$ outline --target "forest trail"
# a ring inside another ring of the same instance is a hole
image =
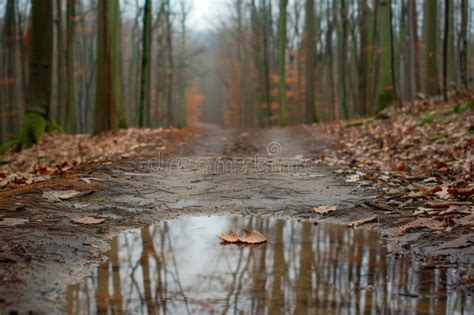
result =
[[[109,164],[79,166],[72,175],[58,177],[49,182],[46,192],[41,183],[13,193],[3,201],[9,217],[17,219],[14,228],[4,227],[0,230],[4,250],[1,255],[0,274],[5,283],[0,290],[0,310],[56,312],[63,307],[67,285],[77,282],[92,273],[101,260],[102,255],[108,248],[108,239],[123,231],[182,216],[211,215],[260,215],[288,219],[327,221],[346,224],[376,214],[378,219],[365,224],[366,228],[380,229],[391,238],[397,237],[398,243],[394,250],[404,252],[403,245],[414,240],[413,235],[395,236],[393,226],[404,219],[397,213],[389,213],[365,206],[362,201],[378,197],[368,196],[361,189],[346,183],[334,168],[313,163],[313,158],[327,146],[324,140],[315,138],[306,127],[273,129],[231,130],[207,125],[196,128],[186,140],[176,144],[174,152],[126,159]],[[338,210],[334,215],[327,217],[316,214],[313,208],[326,205],[337,206]],[[470,248],[453,251],[445,250],[444,255],[454,255],[458,261],[469,261]],[[73,221],[91,216],[104,222],[98,224],[77,224]],[[437,240],[424,239],[424,246],[417,249],[418,254],[425,254]],[[73,190],[81,193],[73,198],[58,198],[57,192]]]

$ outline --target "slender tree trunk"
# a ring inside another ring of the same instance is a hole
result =
[[[379,3],[378,11],[379,17],[378,22],[380,23],[379,32],[379,46],[380,76],[376,111],[380,111],[384,109],[393,101],[394,96],[394,84],[392,70],[393,59],[392,48],[392,37],[391,32],[392,28],[391,17],[391,0],[377,0]]]
[[[270,78],[271,60],[271,56],[269,53],[269,38],[271,38],[271,17],[269,20],[268,17],[271,13],[271,3],[267,5],[267,0],[262,0],[263,14],[263,62],[264,72],[265,100],[267,112],[267,122],[268,127],[271,127],[271,122],[270,118],[272,114],[270,88],[271,90]],[[267,8],[268,5],[270,8]]]
[[[32,1],[32,38],[29,73],[29,84],[26,99],[27,105],[22,128],[18,142],[17,148],[22,149],[27,148],[38,141],[41,135],[45,132],[51,129],[50,120],[50,109],[52,82],[53,32],[53,4],[52,0]]]
[[[409,0],[409,7],[410,17],[409,17],[411,25],[411,35],[413,38],[413,49],[411,52],[414,57],[414,65],[413,63],[415,77],[414,78],[415,96],[421,89],[421,69],[420,62],[421,58],[419,48],[418,30],[417,11],[417,0]]]
[[[309,124],[315,122],[318,120],[315,108],[315,94],[314,90],[315,86],[315,51],[314,16],[314,0],[306,0],[305,13],[305,76],[305,93],[305,123]]]
[[[336,85],[334,71],[333,41],[332,39],[333,35],[333,28],[334,22],[331,18],[331,12],[329,4],[328,5],[327,11],[328,29],[327,27],[326,44],[329,64],[328,66],[330,90],[331,100],[328,117],[330,121],[336,120],[336,111],[337,105],[336,92],[336,88],[335,90]]]
[[[21,83],[21,75],[18,70],[17,45],[17,36],[18,36],[16,20],[16,13],[17,9],[16,0],[8,0],[6,4],[5,16],[4,20],[1,52],[2,74],[1,78],[3,82],[0,88],[0,92],[2,96],[0,100],[2,108],[0,108],[0,123],[2,127],[0,139],[0,144],[7,139],[12,138],[15,134],[20,123],[18,113],[21,107],[21,100],[19,87]]]
[[[444,101],[448,101],[448,47],[450,27],[449,19],[450,9],[450,0],[445,0],[445,11],[444,18],[445,16],[444,24],[444,28],[443,51],[443,93]]]
[[[414,103],[418,89],[417,77],[416,70],[417,54],[416,42],[417,34],[416,36],[417,29],[416,8],[416,4],[417,3],[413,4],[414,0],[409,0],[408,8],[409,12],[408,11],[409,18],[408,16],[409,30],[409,56],[410,60],[409,65],[409,72],[411,88],[410,89],[410,99],[413,107]]]
[[[67,112],[65,100],[65,82],[66,84],[65,75],[65,55],[63,15],[63,0],[56,0],[57,21],[56,19],[57,27],[57,69],[57,94],[56,111],[57,115],[56,118],[59,123],[64,126],[67,120]]]
[[[173,107],[173,73],[174,69],[173,62],[172,34],[171,19],[171,15],[170,0],[167,0],[167,12],[166,19],[167,37],[168,59],[168,76],[167,74],[168,79],[167,100],[168,125],[169,128],[175,124],[174,118]]]
[[[438,94],[439,90],[438,67],[438,48],[437,50],[438,42],[438,8],[437,1],[425,1],[425,11],[424,15],[425,23],[424,27],[426,42],[425,56],[426,60],[426,66],[425,70],[426,74],[425,82],[425,90],[428,95],[432,96]]]
[[[75,51],[74,47],[76,19],[76,0],[68,0],[67,5],[67,38],[66,61],[67,87],[66,103],[67,113],[67,123],[66,128],[68,132],[73,133],[77,132],[77,112],[75,98],[76,94],[75,83]]]
[[[391,69],[393,97],[397,100],[398,105],[401,109],[402,105],[402,102],[401,95],[398,90],[397,85],[397,77],[395,54],[395,46],[393,22],[393,11],[392,7],[391,0],[389,0],[388,3],[389,12],[390,20],[390,26],[389,24],[390,30],[390,40],[391,60],[390,58],[391,65]]]
[[[338,37],[340,42],[339,47],[340,47],[339,54],[339,65],[340,63],[339,71],[340,85],[339,83],[340,106],[344,119],[349,119],[349,114],[347,104],[346,76],[347,72],[346,65],[347,67],[347,15],[346,0],[340,0],[340,27],[338,27]]]
[[[459,66],[461,77],[461,81],[465,89],[467,90],[469,89],[468,72],[468,11],[469,9],[468,0],[461,0],[461,26],[459,40]]]
[[[283,127],[287,126],[288,122],[288,113],[286,95],[286,42],[286,18],[287,12],[286,12],[288,0],[279,0],[279,21],[278,26],[279,34],[278,57],[279,88],[280,116],[280,126]]]
[[[186,109],[187,87],[187,67],[186,63],[187,51],[187,42],[186,23],[187,15],[185,3],[183,0],[180,4],[181,8],[181,51],[180,58],[181,56],[180,65],[180,92],[179,127],[185,127],[187,122],[186,121]]]
[[[449,5],[448,12],[449,16],[447,24],[449,28],[448,37],[448,70],[447,74],[448,82],[448,87],[450,83],[459,83],[459,76],[457,71],[456,62],[457,57],[456,53],[455,36],[456,32],[455,31],[455,20],[456,22],[455,6],[456,2],[453,0],[449,0]]]
[[[373,16],[370,11],[369,5],[367,0],[363,0],[359,9],[360,15],[359,21],[360,37],[360,50],[359,79],[358,83],[359,95],[359,107],[362,115],[368,115],[370,112],[370,108],[369,95],[371,95],[370,90],[369,72],[370,72],[369,66],[371,63],[371,57],[373,49],[371,44],[369,44],[369,40],[373,37]]]
[[[152,30],[151,26],[152,0],[146,0],[145,3],[143,25],[142,56],[141,69],[140,92],[139,119],[139,127],[145,127],[146,123],[149,126],[147,122],[150,115],[150,74],[151,76],[150,65],[151,48]]]

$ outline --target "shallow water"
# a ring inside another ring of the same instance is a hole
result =
[[[379,240],[376,232],[350,229],[339,225],[306,223],[272,218],[215,216],[211,217],[187,217],[161,223],[120,235],[111,242],[111,250],[106,254],[110,259],[101,265],[94,274],[81,283],[69,286],[67,294],[67,310],[69,314],[189,314],[361,314],[474,314],[474,298],[454,288],[457,272],[453,269],[422,269],[409,259],[392,256],[385,243]],[[270,239],[267,243],[249,246],[221,245],[216,235],[232,229],[242,232],[243,228],[260,230]]]

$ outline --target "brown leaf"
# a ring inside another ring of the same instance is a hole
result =
[[[218,236],[223,242],[228,243],[238,243],[255,244],[262,243],[267,241],[267,238],[260,232],[256,230],[251,231],[251,230],[244,229],[245,235],[244,237],[240,237],[237,233],[232,230],[226,233],[222,233],[222,234]]]
[[[465,225],[474,226],[474,213],[463,217],[459,219],[454,219],[453,221],[457,224],[461,225]]]
[[[378,216],[376,215],[372,215],[352,222],[349,224],[349,226],[354,227],[356,227],[360,225],[374,221],[378,219]]]
[[[337,210],[337,206],[325,205],[324,206],[314,207],[313,210],[317,213],[321,214],[325,214]]]
[[[0,221],[0,226],[8,226],[8,227],[25,224],[26,223],[30,220],[26,219],[20,218],[1,218]]]
[[[471,234],[467,234],[459,237],[453,240],[445,242],[446,243],[441,244],[438,248],[439,249],[458,248],[470,246],[471,242],[472,243],[471,239],[474,239],[474,236]]]
[[[263,234],[256,230],[251,231],[246,229],[244,229],[245,235],[244,237],[240,237],[240,241],[244,243],[255,244],[262,243],[267,241],[267,239]]]
[[[105,220],[105,218],[98,218],[87,216],[82,216],[84,217],[77,218],[72,220],[74,223],[90,225],[99,224],[104,222]]]
[[[438,202],[435,201],[431,202],[427,202],[426,205],[427,207],[434,208],[448,208],[451,206],[457,206],[472,205],[472,203],[470,202],[466,202],[454,201]]]
[[[428,228],[432,229],[433,228],[440,227],[444,224],[443,223],[433,219],[429,218],[419,218],[415,220],[404,225],[400,227],[399,228],[400,232],[405,233],[411,230],[418,228]]]
[[[240,242],[239,235],[232,230],[229,230],[229,232],[220,234],[218,237],[219,238],[224,242],[231,243],[233,243]]]
[[[474,188],[448,188],[448,192],[450,195],[459,196],[470,196],[474,195]]]

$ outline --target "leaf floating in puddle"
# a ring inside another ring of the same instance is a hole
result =
[[[244,243],[255,244],[262,243],[267,241],[267,239],[263,234],[256,230],[251,231],[244,228],[245,236],[240,238],[240,241]]]
[[[222,233],[222,234],[218,236],[222,241],[229,243],[233,243],[238,242],[240,241],[239,236],[238,234],[231,230],[228,230],[230,231],[226,233]]]
[[[225,243],[238,243],[253,244],[257,244],[262,243],[267,241],[267,238],[260,232],[256,230],[251,231],[251,230],[244,229],[245,235],[244,237],[240,237],[237,233],[232,230],[229,231],[229,232],[218,235],[218,238],[222,240]]]
[[[337,206],[323,205],[325,206],[314,207],[313,210],[317,213],[321,214],[325,214],[337,210]]]
[[[349,226],[354,227],[377,220],[378,216],[377,215],[373,215],[368,217],[367,217],[354,221],[349,224]]]
[[[97,218],[88,216],[84,216],[84,217],[77,218],[72,220],[74,223],[90,225],[99,224],[104,222],[105,220],[105,218]]]

